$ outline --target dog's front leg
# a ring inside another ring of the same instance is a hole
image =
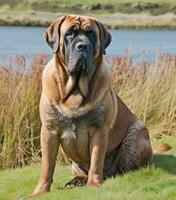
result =
[[[105,128],[97,131],[96,129],[95,131],[90,139],[90,152],[91,158],[90,167],[88,175],[88,180],[87,185],[90,186],[98,186],[102,183],[103,179],[103,170],[104,162],[107,146],[107,132]]]
[[[58,151],[59,143],[59,138],[57,132],[55,131],[48,130],[46,127],[42,126],[41,133],[41,141],[42,159],[41,170],[39,183],[38,184],[31,196],[35,196],[45,192],[49,192],[50,191],[50,187],[53,180],[53,176],[55,165],[57,155]]]

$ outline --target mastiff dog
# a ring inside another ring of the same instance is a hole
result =
[[[144,123],[133,114],[118,96],[111,85],[111,68],[105,59],[106,49],[111,42],[111,35],[101,22],[92,17],[73,15],[59,17],[51,24],[45,33],[45,37],[46,41],[53,51],[53,57],[46,66],[43,72],[42,79],[42,91],[40,103],[40,115],[42,124],[41,131],[41,139],[42,161],[40,178],[39,182],[31,196],[50,191],[50,187],[53,180],[53,175],[59,146],[61,146],[66,155],[73,160],[72,171],[75,177],[64,186],[69,188],[86,184],[88,186],[99,186],[106,178],[115,176],[119,174],[145,166],[149,165],[152,161],[153,155],[148,131]]]

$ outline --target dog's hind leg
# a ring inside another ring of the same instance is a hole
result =
[[[137,169],[148,165],[151,164],[153,158],[153,154],[151,145],[148,131],[144,124],[141,120],[139,120],[130,125],[127,136],[124,138],[118,152],[118,155],[115,162],[117,173],[123,173],[128,171]]]

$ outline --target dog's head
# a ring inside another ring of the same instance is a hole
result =
[[[105,50],[111,42],[111,35],[103,25],[93,17],[70,15],[66,16],[60,17],[51,24],[45,33],[45,37],[48,44],[53,49],[53,53],[57,54],[62,63],[66,66],[67,71],[69,75],[84,73],[84,74],[88,74],[92,69],[91,69],[94,63],[97,59],[99,57],[106,53]]]

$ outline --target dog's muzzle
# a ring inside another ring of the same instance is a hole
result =
[[[88,41],[78,41],[80,42],[76,42],[72,51],[70,54],[68,65],[68,72],[70,75],[76,73],[80,74],[82,72],[86,74],[89,73],[93,60],[93,49],[91,43]]]

